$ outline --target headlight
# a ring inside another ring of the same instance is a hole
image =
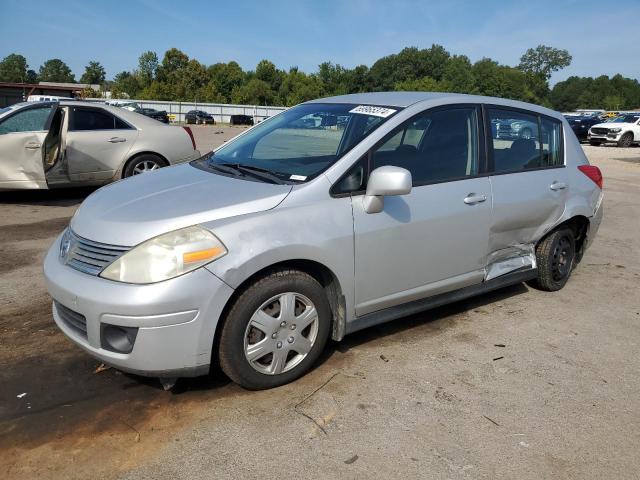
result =
[[[619,133],[621,130],[621,128],[612,128],[608,130],[610,131],[608,132],[613,133]]]
[[[129,251],[105,268],[100,276],[107,279],[134,284],[148,284],[170,279],[196,269],[213,261],[227,254],[227,249],[217,237],[207,230],[198,226],[192,226],[161,235],[144,242]]]

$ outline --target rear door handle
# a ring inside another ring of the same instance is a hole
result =
[[[126,142],[126,138],[118,137],[113,137],[109,139],[108,142],[113,143],[117,143]]]
[[[568,186],[566,183],[562,182],[555,182],[551,184],[549,188],[554,191],[557,191],[562,190],[567,188]]]
[[[36,142],[28,142],[25,146],[26,149],[37,149],[41,148],[41,144]]]
[[[464,199],[464,203],[468,205],[473,205],[479,203],[485,202],[487,199],[486,195],[479,195],[472,193],[471,193],[466,197]]]

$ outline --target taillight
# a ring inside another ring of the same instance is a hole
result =
[[[196,145],[193,133],[190,127],[186,126],[181,127],[186,131],[189,136],[191,140],[193,149],[196,150]]]
[[[581,165],[577,168],[588,177],[602,190],[603,184],[603,178],[602,174],[600,170],[597,166],[589,165]]]

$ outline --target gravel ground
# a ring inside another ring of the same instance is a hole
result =
[[[0,478],[124,478],[131,479],[254,478],[281,475],[312,478],[349,477],[575,479],[636,479],[640,470],[640,358],[640,302],[637,292],[640,281],[640,148],[584,147],[592,163],[602,168],[605,178],[605,216],[598,237],[564,290],[548,294],[519,285],[351,335],[339,344],[331,344],[316,369],[296,383],[265,392],[246,392],[216,373],[207,378],[181,381],[173,392],[163,392],[154,380],[125,375],[111,369],[94,374],[98,363],[73,346],[53,325],[41,272],[43,253],[91,189],[0,194],[0,382]],[[199,149],[204,152],[242,130],[214,126],[194,128]]]

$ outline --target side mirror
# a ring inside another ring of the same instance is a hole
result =
[[[382,211],[384,207],[384,196],[406,195],[411,192],[412,184],[412,177],[410,172],[404,168],[393,166],[382,166],[372,171],[369,178],[365,195],[363,199],[364,205],[364,210],[368,213],[378,213]]]

